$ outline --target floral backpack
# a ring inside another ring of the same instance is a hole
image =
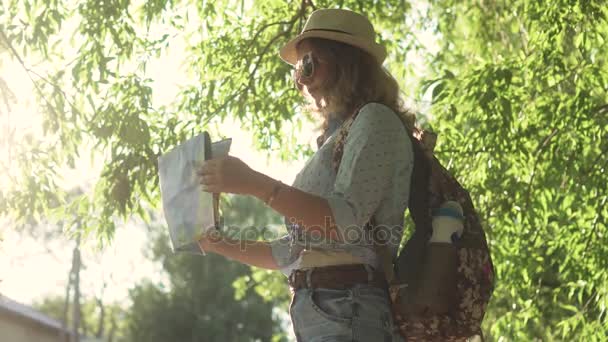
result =
[[[385,244],[376,241],[374,246],[382,262],[389,286],[395,323],[406,341],[466,341],[476,335],[483,339],[481,324],[494,287],[494,269],[485,235],[469,194],[432,154],[436,137],[431,133],[420,131],[410,135],[414,153],[414,165],[411,181],[409,207],[410,214],[416,229],[394,261],[391,257]],[[456,201],[462,208],[464,228],[461,237],[451,243],[429,243],[432,232],[432,215],[445,201]],[[333,165],[336,173],[339,167],[349,130],[357,115],[358,111],[341,126],[334,146]],[[373,217],[366,228],[373,229]]]

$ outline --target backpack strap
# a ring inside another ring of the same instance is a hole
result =
[[[382,241],[377,241],[374,235],[373,243],[374,251],[375,251],[381,263],[381,266],[387,282],[389,286],[393,285],[396,281],[395,271],[392,257],[389,249],[387,244]],[[374,229],[375,225],[371,225],[374,221],[373,216],[370,220],[370,224],[367,225],[366,224],[366,229],[370,230],[370,231]]]

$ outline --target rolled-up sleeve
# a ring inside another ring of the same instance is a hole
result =
[[[292,260],[294,256],[290,253],[291,239],[290,235],[286,235],[272,241],[270,241],[270,245],[272,254],[272,256],[280,269],[292,263],[295,260]]]
[[[332,193],[327,199],[339,231],[348,241],[353,232],[361,231],[377,209],[392,185],[397,166],[404,158],[404,147],[409,141],[404,126],[398,117],[390,108],[380,104],[372,103],[363,107],[351,127],[344,146],[344,150]]]
[[[300,253],[303,248],[302,246],[293,243],[292,236],[288,234],[277,239],[270,241],[270,245],[271,251],[272,256],[278,266],[280,271],[286,275],[290,275],[291,271],[295,266],[294,264],[299,257]]]

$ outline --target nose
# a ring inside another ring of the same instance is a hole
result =
[[[311,82],[311,78],[307,77],[300,77],[302,76],[298,77],[296,81],[297,83],[300,87],[303,86],[309,85]]]
[[[303,90],[304,86],[309,86],[312,82],[311,78],[302,77],[300,76],[296,76],[294,81],[297,88],[298,89],[301,91]]]

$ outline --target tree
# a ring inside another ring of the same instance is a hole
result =
[[[100,298],[88,298],[82,302],[81,308],[81,318],[78,325],[79,331],[81,337],[89,337],[104,338],[106,342],[129,341],[124,339],[126,330],[122,320],[125,315],[125,310],[116,303],[104,303]],[[33,305],[40,311],[58,320],[64,320],[65,299],[59,296],[46,298]],[[67,321],[67,326],[71,327],[74,322],[72,312],[68,312]]]
[[[244,276],[249,273],[249,268],[242,265],[227,261],[221,257],[211,255],[206,257],[204,261],[199,257],[189,255],[166,258],[164,264],[171,280],[170,291],[155,284],[146,283],[136,286],[130,294],[133,304],[128,315],[130,341],[167,341],[171,340],[190,341],[251,341],[255,340],[270,341],[274,333],[280,331],[273,323],[272,304],[264,302],[262,298],[250,292],[238,301],[234,299],[234,290],[230,284],[239,276]]]
[[[35,85],[44,117],[45,139],[32,135],[14,160],[20,166],[7,171],[11,177],[10,188],[0,190],[0,211],[21,219],[45,216],[51,208],[64,203],[64,192],[56,183],[60,166],[73,164],[86,145],[104,164],[93,196],[80,199],[96,211],[83,226],[109,240],[118,217],[144,213],[143,206],[158,207],[157,156],[183,139],[226,118],[236,118],[256,132],[259,146],[286,157],[297,157],[311,152],[293,142],[298,132],[287,134],[285,127],[297,127],[301,112],[298,96],[291,85],[288,66],[277,59],[276,49],[299,31],[307,15],[316,7],[345,7],[366,13],[373,20],[390,52],[387,66],[402,82],[407,96],[423,100],[432,97],[431,109],[420,117],[441,134],[436,152],[469,190],[485,221],[498,275],[498,286],[485,323],[491,339],[604,340],[607,334],[608,247],[605,242],[607,209],[608,93],[605,46],[608,38],[607,8],[604,1],[440,0],[407,3],[403,1],[202,1],[148,1],[140,6],[123,1],[4,1],[0,13],[0,60],[15,60],[26,68]],[[170,104],[157,105],[149,67],[157,56],[177,50],[183,53],[183,62],[191,77]],[[419,33],[422,29],[437,41],[438,48],[431,48]],[[421,55],[427,70],[417,70],[412,56]],[[11,81],[0,87],[7,104]]]
[[[250,197],[242,196],[231,196],[228,204],[223,213],[225,220],[226,227],[224,234],[236,240],[272,240],[286,234],[283,218],[278,215],[260,202]],[[247,274],[234,280],[235,293],[236,299],[241,299],[252,289],[266,301],[270,301],[286,313],[287,312],[290,295],[288,291],[287,280],[285,276],[278,272],[256,268],[251,268],[251,274]]]
[[[608,322],[606,311],[608,275],[607,271],[608,249],[605,245],[608,179],[605,170],[608,163],[608,69],[604,49],[608,36],[607,10],[604,1],[558,1],[544,2],[512,1],[434,1],[427,15],[442,36],[440,52],[430,62],[434,75],[425,85],[432,90],[434,125],[440,133],[439,156],[449,163],[473,194],[478,208],[484,216],[498,275],[498,284],[486,326],[495,338],[504,337],[515,340],[605,340],[608,335]]]
[[[299,96],[291,84],[290,67],[277,57],[277,48],[300,30],[308,13],[316,7],[309,0],[299,2],[283,2],[267,1],[255,4],[238,1],[208,2],[146,2],[140,7],[121,1],[109,1],[99,5],[96,1],[80,2],[9,1],[3,4],[0,40],[5,48],[2,58],[15,60],[26,69],[35,86],[43,114],[44,138],[30,137],[32,143],[23,148],[28,152],[16,162],[29,177],[11,174],[12,186],[1,194],[0,209],[20,217],[45,214],[53,203],[62,203],[62,189],[55,183],[62,165],[74,165],[74,160],[82,155],[82,144],[91,146],[92,152],[105,165],[98,180],[94,199],[82,198],[100,211],[85,225],[100,233],[111,234],[114,228],[113,216],[142,213],[144,204],[158,205],[157,157],[198,130],[214,130],[210,124],[234,116],[253,129],[261,147],[286,153],[305,149],[290,142],[295,136],[283,136],[283,126],[298,113]],[[176,48],[181,49],[180,54],[192,76],[190,84],[185,84],[172,104],[156,107],[148,67],[155,57]],[[375,8],[378,21],[395,29],[406,28],[402,22],[405,4],[384,9]],[[365,2],[350,1],[343,4],[365,10]],[[50,68],[46,73],[32,66],[39,62]],[[62,37],[74,36],[74,43]]]
[[[168,277],[168,285],[147,282],[138,285],[131,291],[130,296],[133,303],[128,316],[130,341],[219,341],[270,341],[274,335],[280,335],[282,332],[273,308],[282,298],[277,293],[286,293],[286,286],[265,299],[253,291],[253,286],[246,286],[252,282],[252,271],[249,267],[227,260],[221,256],[209,255],[203,257],[195,255],[173,254],[169,248],[167,234],[161,233],[155,238],[151,249],[152,259],[161,263]],[[254,230],[247,224],[265,221],[266,225],[277,221],[261,205],[247,197],[235,197],[226,209],[227,222],[232,222],[232,234],[243,233],[255,238]],[[238,298],[235,298],[235,289],[232,284],[240,277],[237,286]]]

